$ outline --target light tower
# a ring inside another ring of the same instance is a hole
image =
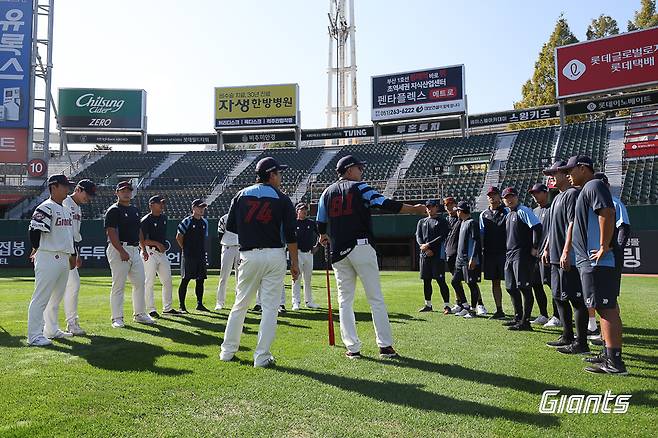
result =
[[[333,126],[340,127],[358,125],[357,85],[356,78],[357,67],[356,62],[354,6],[354,0],[329,0],[329,43],[327,76],[328,82],[327,107],[326,112],[328,128]],[[349,65],[346,64],[348,49],[349,51]],[[346,10],[346,3],[349,13]]]

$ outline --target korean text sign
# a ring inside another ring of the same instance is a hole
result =
[[[235,128],[290,127],[299,126],[298,111],[299,89],[297,84],[281,84],[279,85],[245,86],[235,87],[221,87],[215,88],[214,112],[215,116],[215,128],[219,130]]]

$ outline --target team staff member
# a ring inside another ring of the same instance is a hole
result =
[[[617,301],[619,293],[621,271],[617,267],[617,259],[618,255],[615,224],[615,210],[610,191],[603,181],[593,178],[594,172],[592,160],[586,156],[572,156],[565,167],[573,184],[582,187],[576,205],[573,232],[573,245],[584,294],[586,306],[595,309],[601,318],[601,327],[602,337],[605,341],[604,351],[605,359],[602,363],[593,365],[584,369],[589,372],[625,375],[627,371],[622,358],[622,323]]]
[[[208,234],[208,220],[203,216],[208,205],[200,199],[195,199],[192,203],[192,214],[181,221],[177,228],[176,240],[181,249],[182,254],[181,267],[181,281],[178,292],[181,312],[187,313],[185,302],[188,284],[193,278],[195,281],[195,292],[197,300],[196,310],[210,312],[203,304],[204,282],[207,277],[207,270],[206,241]]]
[[[546,342],[548,346],[558,348],[559,352],[568,353],[584,352],[588,351],[587,342],[587,313],[580,280],[575,264],[575,257],[572,245],[573,227],[575,216],[575,208],[580,189],[572,186],[563,168],[567,163],[563,161],[557,161],[549,168],[544,170],[544,174],[554,178],[556,187],[561,191],[554,199],[551,208],[549,226],[549,238],[543,254],[543,261],[551,264],[551,286],[553,299],[558,309],[562,327],[562,335],[555,341]],[[575,309],[576,335],[574,339],[574,326],[573,319]]]
[[[39,205],[33,213],[29,228],[29,233],[32,249],[30,257],[34,262],[35,268],[35,289],[28,309],[27,340],[29,346],[45,346],[53,344],[44,334],[44,312],[53,294],[61,298],[65,291],[69,270],[75,266],[76,260],[73,231],[73,219],[70,209],[62,205],[70,189],[70,183],[64,174],[51,175],[48,181],[50,197]],[[51,334],[53,338],[71,337],[71,333],[59,330]]]
[[[479,226],[471,216],[470,211],[470,205],[463,201],[458,203],[456,208],[461,222],[456,262],[452,280],[452,286],[463,299],[462,310],[454,315],[466,318],[471,318],[475,317],[475,313],[472,309],[472,305],[476,305],[480,299],[480,290],[478,284],[481,274],[481,242]],[[464,291],[462,285],[462,281],[466,281],[471,293],[471,305],[466,300]]]
[[[276,362],[269,349],[275,337],[278,311],[277,304],[286,272],[286,259],[285,246],[287,245],[290,255],[290,270],[293,280],[297,280],[299,272],[298,250],[296,241],[294,208],[289,198],[280,191],[282,172],[288,166],[280,164],[272,157],[265,157],[256,164],[257,183],[240,191],[232,200],[226,227],[227,230],[238,234],[240,246],[240,261],[236,296],[236,300],[229,315],[219,358],[224,361],[231,361],[238,350],[245,317],[250,303],[259,289],[262,300],[262,313],[258,336],[258,340],[254,353],[254,367],[268,367]]]
[[[505,276],[506,288],[511,297],[515,312],[515,319],[505,324],[511,330],[531,331],[530,318],[534,303],[531,285],[531,277],[541,240],[542,233],[541,224],[530,208],[519,204],[518,191],[511,186],[503,190],[502,197],[507,208],[506,225],[507,238],[506,245],[507,249],[506,254]]]
[[[96,185],[88,179],[84,179],[79,181],[74,190],[74,193],[68,196],[63,200],[62,205],[70,211],[72,216],[72,228],[76,253],[76,260],[75,267],[68,272],[68,278],[64,296],[64,309],[67,326],[66,332],[77,336],[81,336],[86,334],[84,330],[80,327],[78,320],[78,298],[80,287],[80,279],[78,268],[82,265],[82,261],[79,255],[79,246],[82,239],[80,232],[82,214],[80,205],[89,203],[91,198],[96,194]],[[58,315],[59,305],[63,296],[53,293],[46,308],[44,316],[45,324],[44,332],[46,336],[50,338],[54,337],[61,332],[58,323]]]
[[[493,297],[496,307],[496,312],[492,315],[491,319],[501,319],[505,318],[502,303],[502,294],[501,281],[505,279],[506,241],[506,210],[502,203],[499,187],[493,186],[487,190],[487,197],[489,205],[487,209],[482,212],[479,217],[480,232],[482,239],[482,247],[483,253],[482,266],[485,280],[491,280]]]
[[[228,213],[221,217],[218,223],[218,234],[220,238],[221,248],[220,273],[220,280],[218,286],[215,310],[218,311],[224,307],[225,303],[227,285],[231,270],[234,269],[237,277],[239,258],[239,246],[238,235],[226,230],[226,222],[228,217]]]
[[[544,326],[549,320],[547,307],[548,301],[544,288],[544,284],[550,284],[550,267],[544,264],[541,257],[537,257],[532,276],[532,286],[540,313],[538,317],[530,322],[532,324]],[[544,248],[547,243],[550,221],[550,206],[548,188],[545,184],[538,183],[533,185],[528,191],[533,197],[538,206],[533,211],[535,215],[539,220],[542,226],[542,234],[539,255],[543,254]],[[557,314],[556,308],[553,317]]]
[[[145,249],[143,235],[141,230],[139,212],[137,208],[131,204],[133,187],[129,181],[122,181],[117,184],[116,188],[117,202],[109,207],[106,212],[104,225],[109,242],[106,252],[112,275],[112,283],[110,299],[112,314],[112,327],[121,328],[125,326],[123,312],[125,283],[128,277],[132,285],[132,297],[134,321],[143,324],[152,324],[156,322],[146,313],[144,289],[145,285],[145,274],[143,260],[148,260],[148,254]]]
[[[446,218],[449,226],[449,232],[446,241],[445,249],[446,253],[446,267],[449,272],[454,273],[455,269],[455,265],[461,221],[459,219],[456,209],[456,200],[452,197],[446,197],[444,200],[444,206],[445,210],[448,214]],[[444,314],[457,313],[462,310],[461,304],[463,303],[462,298],[455,289],[456,299],[456,304],[448,312],[448,309],[444,309]]]
[[[172,306],[172,282],[170,262],[166,254],[167,246],[166,235],[167,217],[164,213],[165,207],[165,199],[159,195],[154,195],[149,200],[149,206],[150,212],[141,219],[141,228],[148,257],[145,263],[145,294],[146,309],[150,316],[156,318],[160,317],[155,308],[154,286],[156,275],[158,276],[162,285],[162,299],[163,313],[173,315],[180,314]]]
[[[304,299],[307,308],[315,309],[320,307],[314,301],[312,291],[313,257],[313,250],[318,240],[317,227],[315,221],[307,217],[308,213],[308,206],[304,203],[298,203],[296,207],[297,220],[296,223],[296,235],[299,254],[298,256],[299,262],[300,275],[298,279],[293,282],[292,289],[293,298],[292,306],[292,310],[299,310],[301,298],[300,297],[302,278],[304,285]]]
[[[346,356],[352,359],[360,358],[361,342],[357,334],[353,304],[357,277],[361,279],[372,313],[375,334],[380,356],[384,358],[396,357],[387,310],[382,294],[376,253],[374,246],[370,208],[380,208],[396,213],[424,215],[425,207],[420,204],[413,206],[386,198],[361,180],[363,176],[365,163],[350,155],[346,155],[337,162],[336,170],[340,179],[326,188],[320,198],[317,217],[318,229],[320,233],[320,243],[325,245],[330,241],[331,259],[337,285],[341,334],[344,345],[347,349]]]
[[[445,240],[449,231],[449,227],[448,223],[439,213],[439,202],[435,200],[428,200],[425,205],[428,217],[420,219],[417,225],[416,236],[416,241],[420,248],[420,277],[423,281],[425,304],[418,312],[430,312],[433,310],[431,298],[433,293],[432,282],[434,279],[439,286],[443,301],[443,310],[450,310],[449,304],[450,300],[448,287],[445,281]]]

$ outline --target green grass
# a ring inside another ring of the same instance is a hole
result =
[[[288,437],[363,436],[568,436],[657,436],[658,378],[658,279],[624,277],[621,304],[625,330],[624,354],[630,377],[592,375],[584,372],[581,358],[562,356],[543,344],[557,337],[557,329],[540,329],[532,333],[510,333],[495,321],[416,313],[422,302],[422,289],[416,273],[381,273],[397,347],[403,358],[398,360],[379,360],[369,313],[362,289],[358,290],[356,306],[359,334],[364,344],[362,361],[350,361],[343,356],[344,348],[327,346],[326,311],[301,310],[280,318],[273,350],[278,365],[271,369],[255,369],[251,366],[259,316],[248,314],[238,362],[224,363],[217,359],[228,310],[210,315],[193,314],[162,319],[153,328],[129,322],[125,329],[111,329],[109,315],[109,277],[102,271],[88,273],[83,277],[80,304],[81,324],[91,335],[55,343],[53,348],[27,348],[25,342],[27,308],[34,285],[30,272],[3,270],[0,274],[0,436],[284,436]],[[629,413],[613,415],[595,414],[539,414],[540,396],[545,389],[557,389],[566,394],[632,394]],[[327,304],[323,273],[317,272],[314,277],[316,301]],[[206,304],[213,304],[218,277],[215,272],[207,282]],[[488,283],[483,283],[484,304],[492,304]],[[126,316],[132,312],[129,298],[126,303]],[[336,338],[340,340],[336,310]]]

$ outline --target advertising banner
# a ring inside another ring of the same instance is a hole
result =
[[[640,141],[636,142],[626,143],[624,147],[626,157],[634,157],[647,156],[658,155],[658,140],[654,140],[650,141]]]
[[[299,109],[299,88],[297,84],[282,84],[278,85],[245,86],[233,87],[215,87],[214,115],[216,130],[259,128],[270,127],[294,127],[299,125],[298,115]]]
[[[7,163],[26,163],[28,155],[28,129],[0,129],[0,162]]]
[[[70,88],[59,88],[59,116],[60,124],[63,129],[91,131],[144,131],[144,117],[146,113],[146,90],[140,90]]]

